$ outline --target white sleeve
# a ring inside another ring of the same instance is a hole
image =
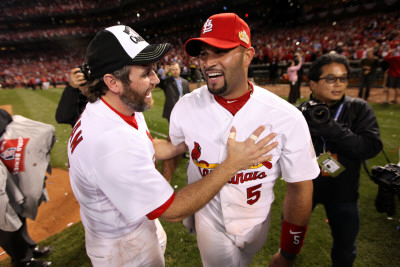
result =
[[[93,176],[98,186],[109,199],[116,209],[130,221],[136,221],[164,204],[172,195],[174,191],[170,185],[162,175],[158,172],[152,159],[144,145],[132,147],[132,146],[119,149],[108,155],[106,155],[96,162],[94,167]]]
[[[300,116],[282,136],[281,141],[283,144],[281,157],[279,160],[283,179],[288,182],[296,182],[313,179],[317,177],[320,171],[315,154],[315,152],[307,124],[304,117]]]
[[[183,104],[184,104],[181,100],[176,103],[171,113],[170,120],[169,134],[172,144],[176,146],[184,141],[185,141],[185,137],[183,133],[182,124],[179,120],[180,118],[179,114],[180,115],[182,116]]]

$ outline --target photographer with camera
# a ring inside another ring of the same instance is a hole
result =
[[[81,90],[83,89],[87,82],[87,78],[86,78],[84,73],[88,71],[86,66],[84,65],[71,69],[69,83],[64,90],[58,105],[55,116],[57,123],[65,124],[69,124],[73,127],[84,109],[88,101],[85,95],[83,95]]]
[[[332,233],[333,241],[331,252],[332,266],[352,266],[356,256],[356,239],[359,229],[358,192],[361,162],[378,154],[382,148],[378,124],[372,108],[364,100],[345,96],[350,72],[350,68],[346,58],[336,53],[330,53],[317,58],[310,67],[308,75],[311,92],[310,100],[301,103],[298,108],[303,112],[308,124],[321,170],[320,176],[313,180],[314,187],[313,196],[313,210],[318,203],[324,206]]]

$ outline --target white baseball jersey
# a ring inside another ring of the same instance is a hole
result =
[[[142,113],[135,113],[138,129],[128,124],[124,119],[101,100],[91,104],[90,102],[73,129],[68,143],[69,171],[72,189],[80,205],[81,218],[86,231],[90,232],[92,236],[111,239],[120,237],[132,232],[147,219],[146,215],[157,209],[173,197],[174,191],[170,185],[155,167],[155,152],[145,120]]]
[[[236,141],[245,141],[259,126],[264,125],[266,128],[259,138],[263,138],[272,132],[278,133],[274,140],[280,144],[270,152],[273,156],[271,161],[256,165],[235,175],[208,204],[195,214],[197,236],[201,234],[198,228],[199,224],[204,225],[203,234],[208,236],[212,228],[216,231],[226,231],[227,235],[232,235],[237,247],[243,247],[245,243],[255,242],[256,238],[265,238],[251,232],[254,227],[263,223],[268,217],[271,204],[274,199],[273,187],[277,178],[281,176],[288,182],[296,182],[313,179],[319,174],[319,170],[307,124],[302,114],[291,104],[265,89],[255,86],[252,94],[247,102],[234,116],[217,102],[209,92],[206,85],[184,96],[175,106],[171,115],[170,128],[169,133],[172,143],[176,145],[184,141],[188,147],[191,155],[187,170],[188,182],[192,183],[200,179],[211,171],[225,159],[227,142],[232,125],[236,128]],[[204,248],[199,246],[201,254],[203,249],[207,249],[205,244]],[[215,248],[215,252],[210,252],[218,254],[219,249]],[[252,235],[251,240],[245,238]],[[223,239],[215,238],[216,242]],[[215,225],[210,228],[211,223]]]

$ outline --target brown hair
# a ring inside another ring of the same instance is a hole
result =
[[[108,90],[108,86],[104,83],[103,77],[96,79],[88,83],[88,87],[84,89],[82,93],[87,97],[89,102],[92,103],[96,102],[101,96],[105,95]],[[119,80],[125,85],[129,86],[130,82],[129,77],[131,66],[130,65],[126,65],[120,69],[113,72],[110,74],[112,75]]]

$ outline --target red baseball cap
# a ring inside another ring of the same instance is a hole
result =
[[[212,16],[208,18],[203,27],[199,38],[190,38],[185,44],[185,50],[188,55],[193,56],[198,56],[200,52],[200,47],[203,42],[215,47],[225,49],[234,48],[241,45],[247,48],[251,46],[250,35],[250,29],[246,22],[233,13],[220,13]]]

